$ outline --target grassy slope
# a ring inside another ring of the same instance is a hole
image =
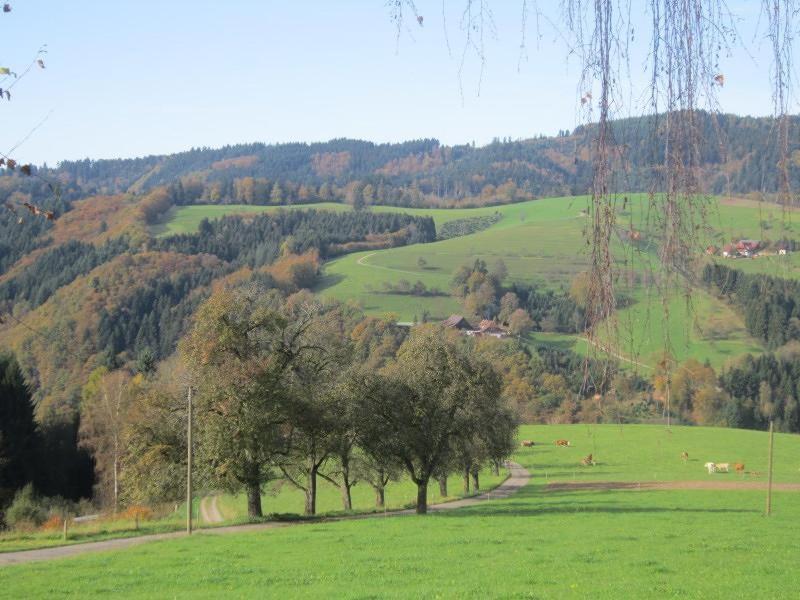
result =
[[[796,542],[796,515],[800,507],[800,493],[775,493],[773,518],[762,517],[764,493],[755,491],[580,491],[543,492],[544,471],[550,479],[572,479],[576,459],[595,445],[601,466],[577,471],[576,478],[650,479],[654,468],[661,479],[705,479],[702,461],[740,458],[758,468],[764,465],[767,438],[764,433],[675,427],[670,434],[658,426],[578,426],[522,428],[521,436],[546,441],[567,436],[575,448],[535,447],[520,453],[517,459],[533,469],[534,482],[514,497],[445,514],[318,524],[221,537],[205,536],[155,543],[129,550],[0,569],[0,585],[8,597],[106,597],[113,595],[136,597],[339,597],[343,598],[468,597],[612,598],[625,597],[790,597],[797,593],[794,572],[800,554]],[[800,445],[797,436],[777,436],[775,449],[777,480],[798,480]],[[684,466],[677,455],[685,449],[698,459]],[[734,474],[710,477],[736,478]]]
[[[475,234],[430,244],[346,255],[328,263],[322,280],[316,291],[344,300],[356,300],[371,314],[392,314],[402,321],[410,321],[426,312],[435,320],[460,311],[459,302],[448,296],[415,297],[386,294],[380,291],[382,282],[419,281],[447,293],[453,270],[480,257],[490,264],[499,257],[507,264],[510,281],[534,282],[551,287],[568,286],[576,274],[585,270],[588,259],[584,231],[589,219],[581,215],[588,202],[586,197],[546,199],[505,206],[474,209],[405,209],[393,207],[374,207],[380,211],[398,211],[432,216],[439,227],[448,220],[500,212],[503,218],[490,228]],[[730,358],[746,352],[758,353],[762,346],[747,334],[741,319],[730,307],[701,290],[692,292],[692,308],[688,311],[679,289],[668,301],[671,316],[669,334],[675,354],[681,359],[692,357],[710,361],[716,368],[724,365]],[[648,365],[654,364],[664,348],[665,327],[660,299],[654,289],[638,286],[628,289],[621,287],[637,301],[619,312],[619,336],[615,343],[621,355]],[[793,212],[785,215],[777,208],[738,200],[724,200],[706,216],[707,223],[716,231],[708,240],[718,245],[737,237],[775,238],[791,234]],[[274,207],[230,206],[192,206],[179,209],[167,226],[177,232],[196,228],[201,218],[246,211],[274,210]],[[778,257],[736,262],[735,267],[753,270],[800,276],[800,252],[778,261]],[[623,229],[629,226],[643,231],[649,217],[646,198],[633,194],[624,208],[619,202],[618,222]],[[653,252],[627,256],[634,271],[644,272],[653,266]],[[626,255],[621,245],[615,241],[615,253],[620,258]],[[587,351],[584,343],[573,339],[576,351]],[[338,204],[322,204],[318,208],[348,209]],[[710,331],[709,323],[717,324],[723,335]],[[417,262],[421,256],[427,263],[423,269]]]

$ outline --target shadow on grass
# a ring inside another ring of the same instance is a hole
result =
[[[761,514],[762,510],[754,508],[705,507],[680,507],[652,504],[645,506],[639,506],[607,500],[609,496],[624,494],[626,500],[636,496],[629,491],[617,489],[611,490],[599,490],[595,489],[543,491],[543,486],[529,485],[518,492],[511,498],[462,508],[454,511],[442,511],[435,514],[450,518],[501,517],[543,517],[561,514],[598,513],[607,514],[735,514]],[[658,494],[661,490],[642,490],[646,494]],[[599,495],[602,499],[594,499]]]
[[[334,286],[344,280],[346,276],[339,274],[326,274],[322,276],[314,287],[314,292],[320,292],[324,290]]]

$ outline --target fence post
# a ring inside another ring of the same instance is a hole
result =
[[[767,517],[771,515],[772,492],[773,472],[773,448],[774,428],[773,421],[770,419],[769,436],[768,470],[768,484],[767,489],[766,512]]]

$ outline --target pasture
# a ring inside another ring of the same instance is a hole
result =
[[[546,489],[549,482],[596,481],[735,481],[737,474],[709,475],[701,468],[706,459],[747,462],[749,470],[764,469],[768,439],[762,432],[674,427],[669,434],[663,426],[523,426],[520,436],[538,443],[517,453],[516,459],[532,471],[533,481],[515,496],[445,513],[299,525],[278,529],[219,536],[209,534],[152,543],[132,549],[0,569],[0,584],[8,597],[220,597],[278,597],[607,598],[628,597],[757,598],[791,597],[796,593],[797,517],[800,512],[800,492],[775,492],[773,517],[763,517],[764,492],[753,490]],[[800,482],[800,438],[777,434],[775,443],[776,481]],[[595,449],[597,467],[578,467],[581,456]],[[572,447],[555,448],[552,439],[569,438]],[[690,461],[682,462],[681,451],[689,451]]]
[[[377,205],[370,210],[432,216],[438,228],[447,221],[499,213],[500,219],[489,228],[473,234],[427,244],[356,253],[340,257],[326,263],[323,276],[314,291],[343,301],[356,300],[368,314],[393,315],[401,322],[427,317],[434,321],[462,311],[458,301],[449,295],[449,285],[454,270],[481,257],[489,266],[499,258],[508,266],[508,282],[533,283],[550,288],[567,289],[576,275],[586,270],[588,260],[585,230],[590,221],[586,211],[589,200],[586,196],[544,199],[503,206],[468,209],[410,209]],[[665,324],[659,289],[640,279],[655,268],[656,240],[647,240],[638,252],[615,237],[614,256],[633,274],[633,281],[619,281],[616,287],[633,301],[618,311],[617,338],[603,340],[628,364],[654,365],[662,354],[667,333],[677,360],[689,358],[708,359],[717,370],[739,354],[762,352],[762,345],[747,334],[741,318],[729,306],[700,289],[692,289],[689,306],[681,289],[671,289],[667,304],[672,318]],[[738,238],[777,239],[784,236],[793,237],[795,213],[772,205],[725,197],[707,208],[703,240],[720,247],[729,240]],[[158,227],[158,234],[195,231],[202,218],[275,210],[279,207],[234,205],[200,205],[174,208],[166,222]],[[618,231],[635,230],[646,233],[653,228],[652,208],[645,195],[633,194],[617,203]],[[729,261],[736,268],[790,277],[800,276],[800,252],[788,256]],[[419,281],[441,293],[424,296],[402,295],[384,292],[383,283],[397,284],[400,280]],[[287,208],[351,209],[346,205],[328,203]],[[585,344],[572,337],[576,351],[587,351]]]

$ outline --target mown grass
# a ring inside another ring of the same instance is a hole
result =
[[[672,428],[671,434],[660,426],[581,426],[524,427],[521,436],[549,443],[520,452],[517,459],[533,468],[534,482],[514,496],[447,513],[314,524],[223,536],[206,535],[158,542],[126,550],[0,569],[0,589],[10,597],[195,597],[478,598],[735,598],[787,598],[796,596],[795,568],[800,554],[796,541],[800,493],[775,492],[772,518],[763,517],[764,493],[759,491],[544,491],[544,471],[561,472],[558,478],[570,480],[573,460],[594,442],[601,464],[585,477],[645,478],[655,466],[665,478],[708,478],[695,462],[685,466],[675,454],[684,448],[719,460],[738,451],[755,464],[766,457],[765,433],[701,428]],[[797,436],[776,436],[776,473],[785,480],[796,477],[800,448]],[[549,447],[557,436],[571,439],[573,448]]]
[[[304,505],[304,492],[290,484],[284,483],[267,490],[262,499],[262,508],[265,514],[302,514]],[[416,501],[416,487],[404,474],[400,479],[389,483],[385,491],[386,511],[413,506]],[[318,482],[317,512],[321,515],[336,515],[344,513],[339,489],[324,481]],[[226,519],[240,519],[246,517],[247,511],[246,497],[242,495],[221,495],[218,500],[220,510]],[[352,489],[353,512],[370,512],[376,510],[374,490],[365,482],[359,482]],[[432,483],[429,489],[430,503],[443,502],[464,497],[462,478],[452,474],[448,479],[448,496],[442,498],[439,494],[438,484]],[[489,469],[483,469],[479,477],[481,488],[485,490],[495,487],[505,479],[507,474],[493,475]]]
[[[68,537],[64,541],[62,529],[47,531],[36,530],[0,532],[0,553],[75,544],[184,530],[185,526],[185,503],[180,503],[177,508],[161,518],[136,522],[130,519],[118,519],[107,517],[82,523],[69,522]],[[375,506],[375,496],[371,487],[365,482],[358,483],[352,489],[353,511],[344,511],[340,491],[321,479],[318,484],[317,518],[378,511]],[[262,508],[265,515],[264,522],[274,519],[285,520],[292,515],[301,516],[304,508],[304,496],[302,491],[285,482],[275,482],[268,486],[262,498]],[[245,495],[220,494],[217,499],[217,506],[224,519],[223,523],[208,523],[202,519],[200,505],[204,492],[199,492],[193,503],[194,527],[201,528],[250,522],[247,513],[247,504]],[[416,499],[416,487],[406,476],[402,475],[399,479],[388,484],[385,493],[386,511],[412,507]],[[448,496],[443,497],[439,493],[438,484],[432,484],[429,490],[430,502],[435,503],[450,501],[474,494],[475,489],[465,494],[460,476],[452,475],[448,481]],[[480,473],[481,492],[496,487],[506,478],[505,472],[495,475],[487,468]]]

